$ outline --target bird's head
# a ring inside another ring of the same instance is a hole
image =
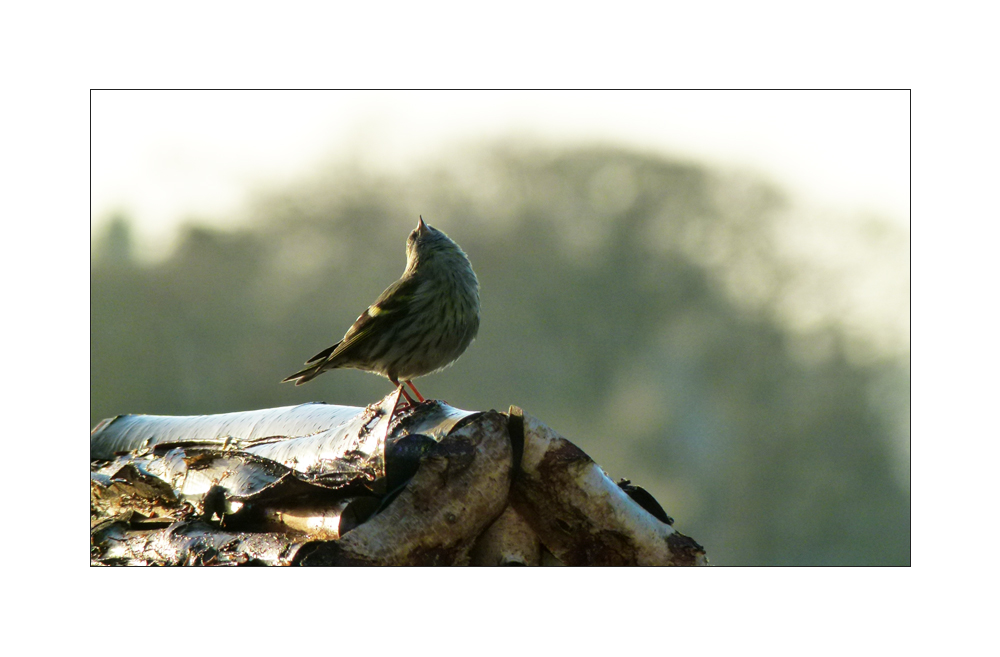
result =
[[[421,216],[417,226],[408,236],[406,249],[407,255],[408,267],[412,268],[418,263],[425,263],[440,257],[447,258],[459,256],[465,260],[465,255],[455,242],[442,232],[425,223]]]

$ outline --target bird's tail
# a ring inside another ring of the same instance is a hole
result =
[[[323,361],[306,367],[282,380],[281,383],[289,382],[293,382],[298,386],[310,381],[324,371],[323,368],[325,361]]]
[[[294,381],[296,386],[301,385],[313,379],[327,369],[333,369],[328,366],[332,354],[335,349],[340,343],[337,343],[315,355],[306,362],[306,367],[282,380],[281,383],[290,382]]]

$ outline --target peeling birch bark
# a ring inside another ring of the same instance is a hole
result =
[[[537,536],[528,524],[512,506],[507,506],[503,512],[478,539],[472,553],[471,566],[537,566],[542,564],[542,546]]]
[[[431,448],[421,461],[415,474],[388,507],[337,541],[317,543],[303,547],[298,553],[296,563],[306,565],[466,565],[475,539],[504,509],[509,491],[511,474],[511,451],[506,418],[494,410],[482,414],[456,429]]]
[[[364,409],[313,404],[211,416],[123,416],[102,422],[91,432],[91,559],[95,565],[684,565],[707,565],[704,549],[672,528],[670,518],[649,493],[625,480],[616,485],[581,449],[515,406],[508,413],[463,411],[434,400],[396,411],[398,391]]]
[[[643,508],[609,478],[587,454],[535,418],[512,406],[510,414],[511,422],[520,422],[523,433],[524,444],[520,470],[512,485],[511,502],[555,557],[567,565],[708,565],[703,548],[690,538],[681,534]]]
[[[374,498],[366,497],[340,499],[331,504],[325,505],[314,502],[296,505],[274,506],[263,507],[261,514],[264,520],[276,530],[280,527],[301,533],[313,539],[328,540],[336,540],[362,523],[378,508],[378,502]]]
[[[174,523],[164,528],[149,530],[133,529],[128,521],[111,521],[92,530],[92,552],[101,556],[95,563],[99,565],[290,565],[295,554],[303,543],[284,533],[250,532],[229,532],[205,522],[196,520]]]

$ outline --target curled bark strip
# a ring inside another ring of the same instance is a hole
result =
[[[201,521],[179,522],[162,529],[146,530],[134,528],[129,521],[103,523],[93,531],[91,537],[92,564],[113,565],[288,565],[303,543],[301,539],[282,533],[242,532],[221,531],[217,527]]]
[[[297,505],[281,505],[262,508],[261,514],[266,522],[272,523],[276,528],[280,526],[290,530],[301,532],[312,538],[324,540],[336,540],[365,521],[376,509],[378,505],[377,499],[372,497],[342,498],[331,504],[323,505],[314,502]]]

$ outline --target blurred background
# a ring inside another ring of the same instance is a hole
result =
[[[423,394],[469,410],[520,406],[580,446],[615,479],[625,477],[650,491],[676,521],[675,528],[701,542],[715,565],[910,565],[909,399],[909,92],[92,92],[92,99],[91,423],[123,413],[207,414],[319,401],[363,407],[392,391],[388,381],[359,371],[330,371],[304,387],[277,383],[334,341],[403,269],[405,239],[420,214],[463,246],[480,278],[483,314],[479,338],[453,367],[418,383]]]

